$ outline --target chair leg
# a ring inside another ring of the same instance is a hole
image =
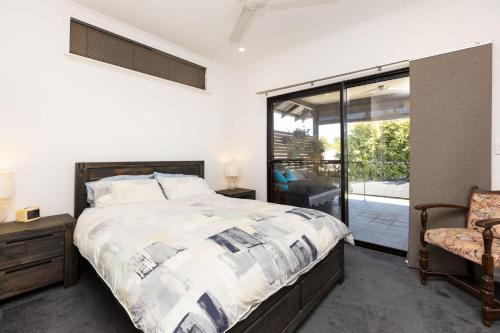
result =
[[[493,234],[490,227],[483,231],[483,235],[484,251],[482,258],[482,286],[481,290],[482,298],[482,319],[484,326],[490,327],[493,319],[493,310],[495,297],[494,292],[494,280],[493,275],[494,269],[493,258],[491,254],[491,250],[493,239]]]
[[[419,259],[420,267],[420,280],[422,285],[426,285],[427,283],[427,273],[429,260],[428,257],[428,252],[427,247],[422,247],[420,250],[420,261]]]
[[[474,266],[474,263],[470,261],[467,261],[467,272],[472,283],[474,283],[476,282],[476,278]]]
[[[427,243],[425,240],[426,226],[428,217],[426,209],[421,212],[421,221],[422,227],[420,233],[420,238],[421,248],[419,252],[420,258],[419,257],[420,271],[420,280],[422,285],[427,285],[427,275],[429,260],[428,252],[427,247]]]

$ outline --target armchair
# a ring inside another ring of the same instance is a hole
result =
[[[469,206],[439,203],[417,205],[413,207],[421,212],[421,227],[420,238],[421,248],[419,254],[420,280],[423,285],[427,285],[427,278],[433,276],[441,277],[472,294],[483,301],[481,311],[483,324],[490,327],[493,318],[500,318],[500,301],[495,299],[493,274],[495,268],[500,268],[500,191],[482,191],[476,187],[472,187],[469,196]],[[431,272],[427,269],[429,265],[428,244],[436,246],[461,257],[467,260],[469,275],[474,280],[473,263],[482,265],[481,289],[476,288],[460,279],[458,275],[442,272]],[[464,228],[449,228],[427,229],[428,217],[427,211],[436,208],[456,209],[465,212],[465,223]]]

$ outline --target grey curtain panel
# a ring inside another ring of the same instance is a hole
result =
[[[484,189],[491,189],[491,138],[492,116],[492,44],[480,46],[412,61],[410,62],[411,106],[410,151],[410,213],[408,261],[410,267],[418,267],[420,240],[420,214],[413,208],[416,204],[438,202],[452,203],[466,205],[468,192],[472,184]],[[464,271],[464,261],[436,248],[430,247],[430,269],[436,267],[445,268],[457,272]],[[464,227],[463,215],[443,210],[430,210],[428,228],[449,227]]]

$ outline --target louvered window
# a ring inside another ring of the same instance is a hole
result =
[[[71,19],[70,28],[70,53],[129,69],[150,75],[201,89],[206,89],[205,83],[206,68],[128,39],[109,32],[74,19]]]

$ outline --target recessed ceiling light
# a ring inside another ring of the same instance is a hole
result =
[[[239,46],[238,51],[241,53],[245,52],[246,48],[245,50],[245,47],[240,47]]]

